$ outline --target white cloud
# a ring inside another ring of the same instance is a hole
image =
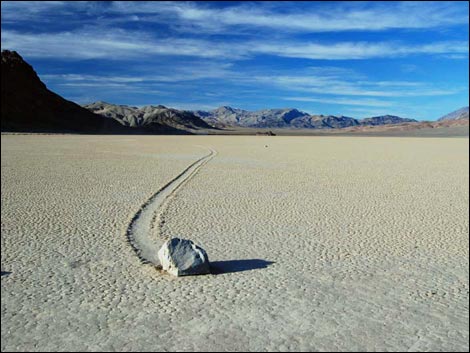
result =
[[[243,55],[230,49],[222,43],[218,43],[196,39],[171,38],[161,39],[152,38],[148,33],[113,29],[94,28],[72,32],[36,33],[24,33],[8,30],[2,31],[2,47],[18,51],[27,57],[78,59],[108,59],[117,60],[135,58],[154,55],[167,55],[241,59]]]
[[[313,102],[334,104],[345,105],[361,106],[384,107],[389,107],[393,105],[393,102],[377,100],[373,99],[355,99],[333,98],[324,98],[302,97],[282,97],[283,100],[303,102]]]
[[[41,76],[54,85],[61,85],[71,91],[96,87],[115,92],[127,90],[146,93],[163,86],[174,89],[201,87],[194,95],[209,97],[203,79],[209,79],[212,91],[220,89],[214,97],[223,98],[250,89],[255,92],[246,95],[259,97],[259,92],[266,88],[297,102],[319,102],[360,107],[390,107],[386,97],[401,102],[407,97],[435,97],[464,92],[468,87],[463,87],[408,81],[389,80],[375,81],[358,72],[334,66],[313,66],[283,71],[271,64],[272,60],[261,61],[265,56],[317,60],[358,60],[417,56],[456,60],[468,60],[468,38],[464,38],[465,30],[460,34],[454,29],[463,29],[468,22],[468,2],[323,2],[313,5],[296,2],[252,2],[215,5],[205,2],[78,2],[2,1],[2,48],[17,50],[24,58],[50,58],[56,61],[94,59],[125,60],[148,71],[113,75],[109,70],[107,75],[80,75],[76,73]],[[375,32],[374,35],[354,33],[354,41],[326,39],[339,36],[305,35],[311,33],[348,31]],[[392,69],[408,73],[425,73],[426,68],[408,63]],[[407,31],[394,31],[402,41],[389,41],[389,31],[379,36],[376,32],[391,29],[406,29]],[[410,29],[421,35],[408,35]],[[241,60],[247,60],[239,65],[231,64]],[[218,82],[224,84],[214,89]],[[375,38],[365,42],[364,38]],[[306,63],[298,59],[295,63]]]
[[[127,76],[113,75],[55,74],[40,75],[48,84],[79,88],[88,87],[106,87],[118,90],[122,88],[133,88],[137,90],[164,89],[159,86],[178,90],[187,84],[195,86],[203,85],[205,79],[211,79],[211,90],[215,87],[224,87],[216,96],[233,95],[238,96],[249,89],[249,95],[258,94],[262,91],[276,89],[290,96],[283,95],[285,100],[326,103],[356,106],[387,107],[395,103],[376,97],[397,99],[410,97],[447,96],[464,91],[464,87],[436,87],[430,83],[409,81],[374,81],[355,71],[338,67],[308,67],[300,71],[296,70],[295,74],[255,73],[250,70],[242,73],[229,64],[211,61],[205,62],[193,62],[190,66],[185,62],[173,65],[170,70],[160,66],[157,70],[141,67],[148,73]],[[203,89],[200,94],[209,97]],[[157,75],[152,71],[159,71]],[[236,91],[232,85],[237,86]],[[355,98],[345,98],[347,96]]]
[[[51,80],[56,80],[71,83],[69,84],[84,82],[84,81],[95,84],[104,82],[109,83],[127,83],[142,82],[144,78],[140,77],[135,77],[113,76],[85,75],[80,74],[46,74],[41,76],[42,79]]]
[[[286,31],[309,32],[326,32],[360,30],[365,31],[373,31],[391,29],[416,29],[431,28],[469,23],[465,8],[454,3],[438,2],[419,2],[405,2],[367,3],[349,4],[333,3],[328,6],[305,7],[301,9],[296,8],[295,4],[291,5],[285,2],[264,6],[258,3],[251,3],[219,8],[193,2],[140,2],[136,3],[122,2],[115,2],[110,11],[121,13],[137,13],[143,15],[142,19],[156,21],[165,21],[178,24],[189,21],[192,26],[197,26],[202,29],[220,31],[234,26],[243,27],[256,27]]]
[[[2,23],[6,21],[28,21],[37,20],[39,16],[42,16],[42,14],[62,10],[69,6],[66,1],[30,1],[26,2],[22,1],[1,1],[1,11]]]
[[[406,82],[400,85],[400,81],[394,82],[390,81],[366,82],[345,79],[334,76],[313,76],[303,75],[289,76],[285,75],[265,76],[260,75],[253,78],[254,80],[268,84],[295,91],[329,95],[358,96],[383,97],[399,97],[436,96],[451,95],[462,91],[462,88],[438,88],[417,82]],[[387,89],[383,90],[385,84]]]
[[[360,30],[373,31],[395,28],[426,28],[468,23],[468,16],[459,5],[450,3],[431,3],[353,4],[336,3],[299,9],[298,5],[285,2],[279,4],[249,3],[219,8],[210,5],[193,2],[47,2],[34,1],[29,2],[3,1],[2,6],[2,31],[2,47],[17,50],[28,57],[47,57],[77,59],[125,59],[153,55],[168,55],[239,60],[253,57],[260,54],[294,58],[332,60],[391,58],[415,55],[431,55],[451,59],[468,58],[468,41],[445,41],[415,44],[385,41],[306,41],[297,39],[288,31],[313,32]],[[165,31],[163,36],[152,29],[131,30],[120,28],[120,24],[137,22],[150,21],[168,25],[188,33]],[[52,24],[67,24],[71,28],[67,31],[54,30],[49,32],[12,30],[9,26],[23,23],[46,29]],[[214,30],[214,34],[228,34],[224,38],[199,35],[205,30]],[[239,33],[250,33],[249,39],[240,39]],[[234,32],[233,26],[241,27]],[[268,33],[271,39],[264,37]]]
[[[41,75],[41,79],[55,83],[66,84],[69,86],[78,85],[129,84],[140,85],[160,83],[173,83],[191,81],[195,81],[203,79],[229,79],[239,77],[241,75],[230,70],[232,64],[211,61],[206,63],[200,62],[192,62],[190,66],[185,62],[178,64],[174,64],[170,67],[164,65],[162,66],[143,65],[144,71],[150,71],[150,73],[142,75],[116,76],[108,75],[99,75],[77,74],[70,73],[68,74],[47,74]],[[155,75],[154,71],[162,73]]]
[[[373,43],[363,42],[315,43],[284,42],[284,43],[259,41],[239,42],[232,42],[187,38],[155,38],[149,33],[96,27],[73,32],[35,33],[21,33],[16,31],[6,30],[2,31],[2,47],[15,50],[29,57],[45,57],[79,59],[90,59],[103,58],[115,60],[155,55],[170,55],[239,60],[261,54],[298,58],[332,60],[339,60],[383,58],[422,54],[468,54],[468,42],[439,42],[413,46],[387,42],[377,42]]]
[[[80,1],[2,1],[2,22],[18,22],[47,21],[51,16],[73,21],[78,13],[92,17],[100,16],[100,21],[109,23],[123,21],[144,21],[167,24],[180,29],[196,28],[200,31],[229,33],[235,28],[241,31],[245,28],[282,32],[298,32],[303,33],[353,31],[380,31],[390,29],[426,29],[468,24],[468,4],[455,2],[433,1],[404,2],[328,3],[315,6],[304,5],[301,9],[295,2],[263,3],[245,3],[222,7],[206,3],[161,1],[143,2],[120,1],[108,2]]]
[[[325,43],[294,43],[290,42],[280,43],[257,43],[256,52],[286,57],[313,59],[340,60],[363,59],[380,58],[399,57],[422,54],[463,54],[468,53],[468,42],[451,41],[449,42],[441,42],[418,45],[406,45],[401,43],[387,42],[347,42]]]
[[[445,54],[441,55],[441,57],[449,59],[464,60],[469,58],[468,51],[467,53],[459,54]]]
[[[365,85],[372,85],[380,87],[423,87],[425,83],[421,82],[403,81],[357,81],[358,84]]]

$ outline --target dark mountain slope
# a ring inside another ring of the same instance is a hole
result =
[[[1,131],[28,132],[69,132],[92,133],[123,133],[128,130],[118,123],[102,117],[97,116],[76,104],[66,100],[48,89],[41,81],[32,67],[22,59],[20,55],[13,51],[3,50],[1,56]]]

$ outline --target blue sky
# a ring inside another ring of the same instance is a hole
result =
[[[192,2],[23,2],[1,1],[1,48],[16,50],[32,65],[49,88],[66,98],[81,104],[99,100],[137,106],[159,104],[182,109],[211,109],[224,105],[250,110],[292,107],[314,114],[344,115],[360,118],[377,115],[390,114],[423,120],[434,120],[451,111],[468,105],[469,87],[469,2]]]

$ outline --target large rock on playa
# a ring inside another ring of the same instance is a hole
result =
[[[201,248],[192,242],[193,241],[177,238],[172,238],[164,243],[158,253],[158,257],[163,269],[169,273],[175,276],[202,275],[210,273],[209,260],[206,252]]]

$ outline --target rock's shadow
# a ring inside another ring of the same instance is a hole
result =
[[[238,260],[220,261],[210,262],[211,269],[211,273],[216,275],[221,274],[230,273],[241,272],[259,269],[263,269],[274,263],[274,262],[264,260],[260,259],[249,259],[245,260]]]
[[[1,271],[1,276],[4,277],[2,276],[7,276],[11,274],[11,272],[5,271]]]

